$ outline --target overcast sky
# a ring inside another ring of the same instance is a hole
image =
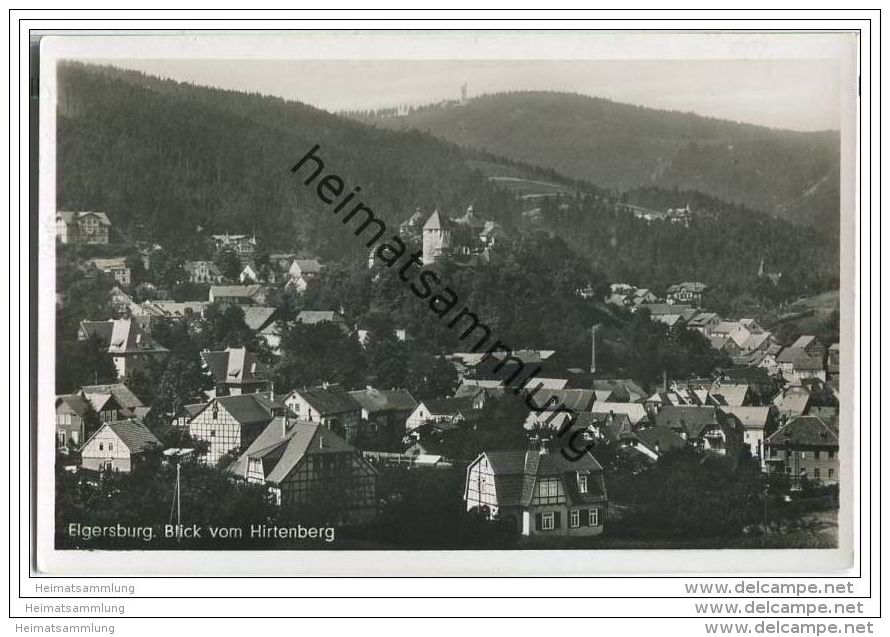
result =
[[[459,97],[461,84],[467,83],[469,96],[512,90],[556,90],[608,98],[615,101],[663,109],[686,111],[726,119],[794,130],[840,129],[840,81],[837,62],[832,60],[552,60],[536,61],[514,60],[241,60],[116,60],[110,63],[168,78],[236,90],[256,92],[297,100],[331,111],[404,105],[418,105]]]

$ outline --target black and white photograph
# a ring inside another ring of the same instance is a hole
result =
[[[54,556],[163,551],[450,551],[524,551],[623,552],[746,551],[768,564],[778,549],[808,550],[802,569],[829,553],[850,556],[852,470],[858,437],[852,406],[854,171],[855,35],[840,33],[697,34],[695,51],[686,33],[411,32],[380,34],[285,34],[273,56],[260,45],[272,35],[200,36],[213,56],[178,47],[184,36],[47,38],[40,90],[41,142],[40,262],[47,376],[42,379],[39,476]],[[732,55],[736,38],[756,38],[759,56]]]

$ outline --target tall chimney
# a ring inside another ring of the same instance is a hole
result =
[[[600,325],[595,325],[591,327],[591,358],[590,373],[592,374],[596,373],[596,336],[599,326]]]
[[[663,371],[663,384],[662,388],[664,393],[667,393],[668,389],[668,376],[666,368],[664,368]]]

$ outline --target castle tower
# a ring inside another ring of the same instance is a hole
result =
[[[423,264],[433,264],[451,245],[451,231],[447,219],[436,210],[432,214],[423,226]]]

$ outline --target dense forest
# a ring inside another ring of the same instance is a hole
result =
[[[301,104],[271,97],[194,86],[107,67],[66,64],[59,69],[58,158],[58,208],[107,210],[117,242],[156,241],[182,258],[205,257],[208,235],[220,232],[254,232],[265,249],[304,252],[329,260],[365,261],[364,247],[323,216],[315,192],[296,181],[288,170],[313,144],[319,144],[326,168],[343,176],[348,186],[361,185],[363,199],[391,224],[407,218],[418,206],[427,212],[437,207],[454,217],[471,202],[482,217],[499,221],[515,235],[541,230],[561,236],[607,280],[628,282],[662,291],[677,280],[701,280],[713,287],[714,303],[725,308],[742,296],[778,302],[837,287],[837,239],[771,218],[763,213],[695,192],[649,186],[618,194],[520,162],[460,148],[421,132],[395,132],[372,127]],[[530,205],[513,189],[496,187],[491,174],[518,175],[533,185],[552,184],[556,193],[539,200],[540,223],[529,223],[521,213]],[[689,204],[696,214],[690,227],[638,220],[619,206],[624,201],[660,210]],[[768,270],[784,273],[778,289],[770,289],[755,275],[762,257]],[[722,130],[718,122],[686,115],[688,130]],[[533,159],[546,164],[547,153],[559,143],[540,144]],[[743,131],[752,141],[762,129],[726,124],[725,129]],[[513,96],[537,103],[538,93]],[[652,120],[654,111],[632,109]],[[620,154],[608,154],[620,165]],[[752,190],[766,191],[762,183]]]
[[[350,187],[361,184],[363,199],[385,219],[398,222],[413,214],[415,207],[461,210],[471,201],[494,217],[508,217],[516,204],[510,195],[491,186],[479,172],[469,169],[459,148],[423,134],[401,134],[375,129],[304,105],[275,98],[193,86],[106,67],[65,64],[59,69],[58,130],[58,208],[63,209],[96,209],[108,212],[119,236],[190,249],[211,233],[255,231],[259,241],[271,249],[306,249],[328,260],[361,251],[358,244],[330,236],[331,225],[318,222],[318,202],[314,192],[296,181],[288,169],[317,143],[328,170],[341,175]]]
[[[356,119],[396,130],[420,130],[460,145],[551,168],[568,177],[585,180],[605,187],[626,190],[648,185],[697,190],[730,201],[740,203],[795,222],[835,230],[839,227],[839,132],[833,131],[807,133],[779,130],[677,112],[657,110],[568,93],[520,91],[476,97],[464,103],[451,102],[416,108],[401,116],[384,113],[352,114]]]

